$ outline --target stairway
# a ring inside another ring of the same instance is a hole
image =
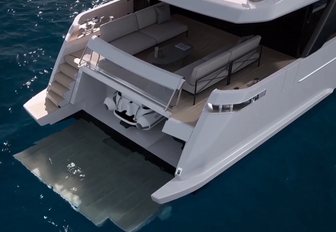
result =
[[[59,65],[58,70],[53,80],[49,85],[47,89],[46,102],[52,104],[56,107],[60,108],[68,103],[70,99],[71,95],[71,90],[73,89],[77,75],[79,67],[78,67],[81,56],[83,51],[81,50],[64,57],[65,62]]]

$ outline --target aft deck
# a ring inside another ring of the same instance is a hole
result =
[[[221,81],[213,85],[197,95],[195,105],[193,105],[193,95],[185,91],[182,91],[181,97],[178,105],[173,108],[172,113],[172,117],[178,120],[191,125],[195,125],[200,115],[204,105],[211,92],[215,89],[220,89],[225,90],[230,89],[245,88],[251,85],[256,80],[260,81],[280,69],[286,66],[296,59],[294,58],[282,53],[267,47],[263,47],[261,62],[261,64],[258,68],[257,64],[252,64],[232,75],[230,84],[226,86],[226,81]],[[173,43],[184,42],[193,46],[192,54],[186,58],[181,62],[176,63],[163,68],[173,72],[180,68],[193,62],[221,48],[229,48],[240,42],[238,41],[241,39],[237,36],[195,20],[179,15],[175,15],[174,18],[180,22],[187,25],[189,30],[189,36],[179,36],[160,45],[163,46],[168,43]],[[139,58],[145,60],[154,49],[148,49],[136,55]]]
[[[282,53],[267,47],[263,47],[261,61],[261,65],[258,67],[256,63],[252,64],[233,74],[231,78],[231,83],[227,86],[225,79],[213,85],[201,92],[197,94],[196,101],[193,105],[193,95],[185,91],[182,91],[179,104],[172,109],[172,117],[178,120],[193,126],[195,125],[200,115],[205,103],[211,92],[215,89],[220,89],[224,90],[233,89],[239,89],[249,87],[253,82],[262,80],[278,70],[284,67],[296,59],[294,58]],[[161,47],[168,44],[184,42],[192,46],[193,48],[192,53],[182,60],[166,66],[162,66],[160,67],[168,71],[173,72],[202,58],[203,57],[220,49],[229,49],[239,43],[241,38],[237,36],[217,28],[181,15],[173,15],[175,20],[188,26],[188,37],[184,34],[164,42],[159,45]],[[135,55],[136,57],[148,62],[150,54],[153,53],[154,48],[150,48]],[[92,62],[97,63],[97,60]],[[78,57],[79,52],[76,53]]]

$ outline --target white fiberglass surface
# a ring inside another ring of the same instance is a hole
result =
[[[205,15],[215,18],[235,23],[248,23],[263,22],[270,21],[302,8],[311,4],[319,0],[192,0],[193,4],[190,4],[189,1],[171,0],[161,0],[167,3],[178,7]]]
[[[223,0],[226,2],[230,2],[238,4],[247,4],[248,2],[248,0]]]
[[[98,38],[95,38],[89,42],[86,53],[82,58],[81,64],[88,66],[92,70],[97,71],[106,75],[110,78],[128,88],[144,96],[150,100],[166,108],[166,109],[177,104],[177,97],[182,85],[183,81],[182,77],[159,68],[130,55]]]
[[[96,70],[101,72],[107,75],[111,78],[128,87],[135,91],[144,95],[148,95],[149,98],[154,100],[158,103],[166,107],[171,103],[171,100],[175,94],[175,90],[166,87],[154,82],[149,81],[143,77],[139,76],[132,72],[105,59],[100,61],[99,66]]]

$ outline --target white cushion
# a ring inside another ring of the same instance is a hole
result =
[[[234,47],[235,48],[229,49],[231,50],[231,54],[230,61],[234,60],[240,57],[246,53],[247,53],[252,50],[258,47],[258,46],[260,42],[261,38],[260,36],[256,36],[239,44]]]
[[[142,10],[135,12],[135,14],[137,18],[139,29],[141,29],[149,26],[156,23],[157,21],[157,14],[154,8],[155,7],[149,7]]]
[[[101,26],[100,30],[101,32],[101,38],[106,41],[109,42],[128,34],[138,30],[138,23],[135,14],[131,14],[124,16],[113,21],[105,24]]]
[[[214,72],[223,67],[223,68],[229,63],[230,53],[231,52],[224,52],[202,63],[194,68],[192,73],[190,77],[187,81],[191,84],[195,84],[196,80],[198,80],[200,78],[210,74]]]
[[[146,35],[139,32],[134,32],[132,33],[115,40],[111,42],[111,44],[120,49],[132,55],[133,55],[153,46],[156,44],[156,41],[152,38]]]
[[[258,52],[252,51],[259,45],[261,38],[259,35],[242,42],[229,50],[225,47],[224,47],[209,54],[201,59],[178,70],[176,73],[185,77],[186,81],[183,86],[183,89],[191,93],[194,93],[196,80],[202,77],[202,81],[198,82],[196,93],[224,79],[228,74],[228,69],[227,65],[234,59],[240,57],[233,65],[233,73],[245,67],[255,61],[259,56]],[[217,77],[221,77],[223,78],[214,79]]]
[[[219,73],[220,72],[217,72],[215,73],[210,75],[198,82],[197,86],[196,93],[198,93],[217,83],[223,80],[227,77],[229,71],[225,70]],[[190,93],[194,94],[195,92],[195,84],[191,84],[187,81],[183,83],[182,89]],[[216,77],[220,77],[221,78],[216,78]]]
[[[204,62],[202,59],[200,59],[196,61],[187,65],[176,71],[174,72],[177,74],[182,76],[186,78],[190,78],[188,77],[191,76],[191,74],[194,68],[195,67],[200,64]]]
[[[170,6],[167,4],[159,4],[154,7],[156,11],[157,15],[157,23],[159,24],[169,21],[171,17],[170,14]]]
[[[187,31],[188,27],[185,25],[172,20],[161,24],[155,24],[140,30],[143,33],[153,38],[158,42],[156,43],[160,43],[174,37]]]

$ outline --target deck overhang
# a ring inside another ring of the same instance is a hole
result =
[[[252,0],[192,0],[192,5],[190,1],[170,0],[162,0],[165,2],[172,5],[188,10],[205,15],[238,24],[245,23],[253,23],[270,21],[302,8],[318,1],[319,0]]]

